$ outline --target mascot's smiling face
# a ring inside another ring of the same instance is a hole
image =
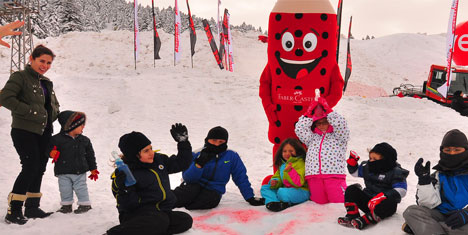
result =
[[[270,66],[274,66],[273,69],[277,76],[285,75],[290,78],[295,79],[307,78],[326,60],[335,58],[336,48],[336,34],[337,28],[336,19],[336,15],[316,13],[277,13],[273,12],[270,14],[268,34],[268,57]]]

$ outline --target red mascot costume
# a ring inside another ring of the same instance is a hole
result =
[[[297,138],[294,132],[295,124],[315,97],[315,88],[320,90],[320,96],[325,98],[331,108],[336,105],[341,98],[344,82],[339,70],[336,60],[337,38],[337,16],[328,0],[278,0],[269,16],[268,36],[267,40],[268,46],[268,62],[261,76],[259,92],[265,112],[269,122],[269,141],[274,144],[273,149],[273,156],[283,140],[290,137]]]

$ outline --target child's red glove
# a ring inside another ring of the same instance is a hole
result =
[[[92,170],[91,169],[91,174],[88,178],[95,181],[99,178],[98,177],[99,171],[96,169]]]
[[[50,155],[50,158],[52,158],[52,163],[58,162],[56,161],[58,160],[60,153],[60,151],[58,151],[56,146],[54,146],[49,155]]]
[[[321,97],[318,98],[318,102],[321,106],[322,104],[322,106],[325,111],[325,112],[327,115],[333,111],[329,106],[325,98]]]
[[[379,204],[384,200],[388,198],[381,192],[372,198],[368,203],[368,207],[370,210],[371,214],[374,219],[378,219],[376,215],[374,213],[375,207]]]
[[[317,101],[313,100],[312,100],[307,110],[304,114],[304,116],[311,118],[313,118],[314,113],[314,109],[317,107],[318,103]]]
[[[357,165],[360,158],[356,152],[352,150],[351,152],[350,150],[350,155],[348,159],[347,160],[347,164],[351,166],[355,166]]]

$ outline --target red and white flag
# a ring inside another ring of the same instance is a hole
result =
[[[181,20],[180,13],[178,5],[177,0],[175,0],[175,6],[174,8],[175,14],[174,41],[174,64],[180,60],[180,36],[181,24]]]
[[[448,25],[447,38],[446,44],[447,56],[447,66],[446,83],[445,83],[436,90],[445,98],[447,97],[447,93],[450,86],[452,71],[451,72],[454,43],[455,32],[457,17],[458,8],[458,4],[459,0],[453,0],[451,8],[450,16]]]
[[[134,51],[135,69],[136,67],[136,62],[138,58],[139,44],[139,34],[138,15],[138,1],[136,0],[134,0]]]

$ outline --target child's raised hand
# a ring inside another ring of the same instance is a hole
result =
[[[278,181],[276,180],[271,180],[270,183],[271,187],[273,187],[277,185]]]
[[[350,151],[350,155],[348,159],[347,160],[348,165],[352,166],[356,166],[357,165],[360,158],[358,154],[354,151],[352,151],[354,150]]]

